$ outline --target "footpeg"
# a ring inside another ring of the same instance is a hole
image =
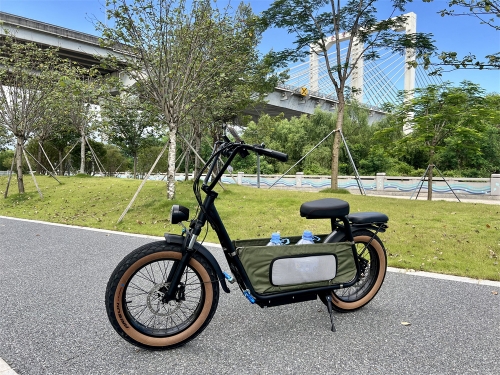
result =
[[[228,273],[224,271],[223,273],[228,282],[232,284],[235,282],[235,279]]]
[[[255,304],[256,301],[254,297],[251,295],[249,290],[248,289],[243,291],[244,296],[249,300],[251,304]]]
[[[328,311],[330,316],[331,324],[331,330],[332,332],[336,332],[336,329],[334,323],[333,311],[332,306],[332,301],[331,296],[329,293],[326,297]]]

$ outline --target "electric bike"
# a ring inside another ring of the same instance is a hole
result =
[[[331,233],[320,235],[317,243],[305,245],[294,245],[301,237],[289,237],[290,246],[266,246],[267,239],[232,241],[226,230],[214,204],[218,194],[214,189],[235,156],[245,157],[252,152],[284,162],[289,158],[286,154],[268,149],[263,145],[249,145],[240,140],[231,141],[225,136],[214,147],[213,153],[194,180],[193,190],[199,205],[197,213],[180,235],[166,233],[163,240],[144,245],[131,252],[117,265],[108,282],[105,297],[107,315],[113,327],[122,338],[137,346],[151,350],[171,349],[185,344],[196,337],[207,327],[217,308],[220,288],[227,293],[231,292],[227,284],[236,282],[242,293],[250,302],[263,308],[319,299],[327,306],[330,317],[331,330],[335,331],[333,312],[350,312],[361,308],[373,299],[383,283],[387,267],[385,247],[377,234],[386,231],[388,218],[385,214],[374,212],[349,213],[349,202],[331,197],[303,203],[300,208],[300,215],[310,220],[325,219],[331,221]],[[230,271],[224,272],[213,255],[197,240],[207,221],[216,232]],[[173,205],[170,215],[171,224],[181,224],[189,220],[189,209],[180,205]],[[223,167],[217,167],[220,159]]]

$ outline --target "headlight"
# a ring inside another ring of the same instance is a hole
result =
[[[189,209],[183,206],[179,205],[173,205],[171,209],[170,216],[170,220],[171,224],[177,224],[183,221],[187,221],[189,218]]]

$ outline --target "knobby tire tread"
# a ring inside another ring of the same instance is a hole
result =
[[[125,332],[118,321],[114,307],[117,288],[120,281],[125,273],[137,262],[144,258],[156,253],[171,252],[181,254],[180,245],[174,244],[169,244],[164,241],[159,241],[144,245],[134,250],[130,253],[117,265],[108,282],[105,295],[106,309],[109,320],[116,332],[125,340],[134,345],[145,349],[154,350],[166,350],[175,348],[186,344],[200,334],[207,326],[215,313],[218,304],[219,294],[219,288],[217,275],[208,261],[201,254],[195,253],[189,263],[190,267],[193,259],[201,265],[208,275],[211,282],[207,283],[205,281],[206,288],[211,288],[212,296],[212,301],[208,315],[199,328],[189,336],[181,341],[171,345],[158,346],[146,344],[135,339]],[[198,316],[194,321],[198,321]]]
[[[373,283],[363,296],[361,298],[351,301],[342,301],[341,297],[338,297],[336,293],[340,293],[341,289],[337,291],[332,291],[332,308],[336,311],[342,313],[346,313],[355,311],[363,307],[371,301],[377,294],[384,281],[387,268],[387,258],[385,248],[381,240],[375,235],[370,245],[377,255],[378,265],[377,274]],[[373,236],[373,233],[367,230],[359,230],[352,233],[356,243],[356,238],[360,239]],[[326,304],[325,295],[319,297],[323,303]],[[344,237],[341,241],[345,241]]]

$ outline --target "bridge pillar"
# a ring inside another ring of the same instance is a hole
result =
[[[415,88],[415,68],[413,67],[408,68],[408,62],[413,60],[415,58],[415,54],[413,49],[407,49],[405,57],[405,66],[404,85],[404,89],[412,99],[413,97],[413,91]],[[411,34],[416,33],[416,13],[411,12],[407,14],[406,13],[407,19],[405,30],[405,34]]]
[[[408,62],[412,61],[415,57],[414,49],[406,49],[405,60],[405,64],[404,83],[405,101],[410,101],[414,98],[415,82],[415,68],[408,65]],[[405,29],[406,34],[416,33],[416,13],[411,12],[406,14],[407,18]],[[410,112],[403,126],[403,132],[405,135],[412,132],[412,122],[414,114],[413,112]]]
[[[352,70],[351,83],[352,96],[360,103],[363,103],[363,86],[364,66],[364,62],[363,53],[364,45],[358,38],[354,38],[353,43],[353,48],[351,54],[351,64],[355,64]]]
[[[316,53],[314,49],[311,45],[310,50],[309,75],[310,89],[313,92],[319,92],[319,72],[318,55],[317,51]]]
[[[330,48],[334,46],[338,47],[342,43],[350,39],[350,33],[346,32],[342,32],[337,36],[330,36],[324,40],[324,52],[314,43],[310,45],[309,78],[309,87],[312,92],[320,92],[320,88],[319,75],[320,77],[319,67],[320,63],[324,65],[324,61],[323,54],[327,52]],[[350,61],[353,68],[351,75],[351,80],[350,84],[353,91],[353,95],[359,102],[363,103],[364,99],[363,91],[364,89],[364,62],[363,55],[364,45],[356,38],[354,38],[352,46]],[[415,88],[415,67],[408,67],[408,62],[414,60],[415,56],[415,51],[411,49],[407,49],[405,56],[404,79],[404,89],[407,93],[407,100],[413,98],[413,91]],[[394,29],[394,31],[410,34],[416,33],[416,14],[411,12],[404,15],[406,18],[406,23],[399,28]],[[324,74],[323,68],[320,74]],[[332,93],[326,94],[331,95]]]

